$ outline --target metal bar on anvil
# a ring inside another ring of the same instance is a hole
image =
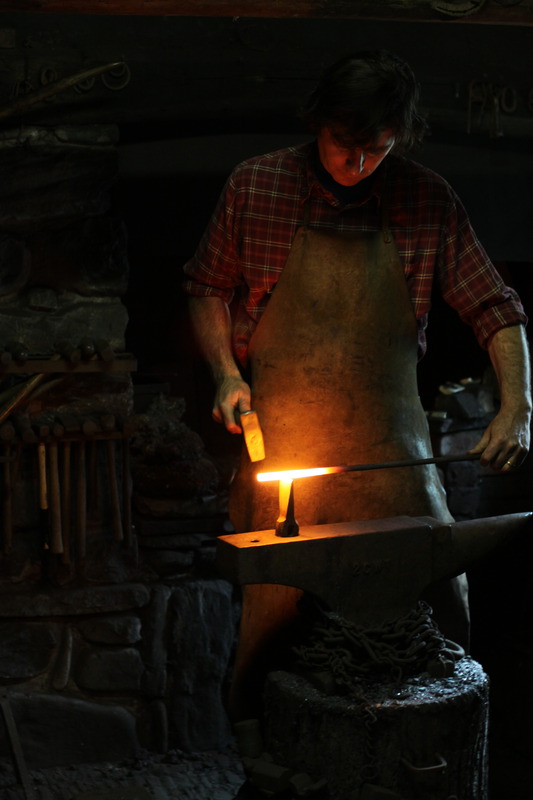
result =
[[[217,538],[217,565],[221,576],[236,584],[275,584],[295,587],[317,596],[333,611],[356,623],[378,623],[397,616],[411,609],[425,589],[434,582],[459,574],[476,561],[533,528],[533,512],[519,513],[459,522],[446,523],[430,517],[399,517],[301,527],[297,538],[281,538],[272,530],[227,535]]]
[[[463,454],[436,456],[418,459],[414,458],[394,461],[367,463],[352,465],[339,465],[330,467],[286,470],[258,473],[257,481],[264,482],[287,479],[295,479],[309,477],[317,477],[322,475],[393,468],[418,466],[465,461],[474,461],[480,459],[481,453],[467,453]]]

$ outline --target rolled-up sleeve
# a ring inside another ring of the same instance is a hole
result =
[[[238,216],[235,212],[235,188],[232,174],[228,180],[221,194],[214,212],[194,255],[183,267],[187,279],[183,283],[183,290],[190,295],[203,297],[214,296],[220,297],[229,304],[233,298],[235,288],[242,283],[238,257]]]
[[[445,301],[456,310],[463,321],[471,326],[481,347],[486,348],[491,337],[499,330],[505,327],[527,323],[527,317],[517,293],[510,287],[506,286],[502,278],[474,233],[465,210],[459,199],[451,189],[449,211],[443,231],[442,245],[438,258],[439,267],[437,272],[440,290]]]

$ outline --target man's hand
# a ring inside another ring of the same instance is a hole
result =
[[[217,421],[224,424],[229,432],[234,433],[241,433],[242,429],[240,425],[240,420],[238,415],[251,410],[251,393],[250,388],[246,382],[241,378],[236,376],[225,377],[218,386],[215,397],[213,409],[213,418]]]
[[[473,454],[481,453],[480,463],[484,466],[490,465],[494,469],[498,471],[508,471],[521,465],[528,453],[530,445],[530,415],[527,410],[522,413],[507,413],[502,409],[491,422],[478,442],[469,452]]]
[[[216,389],[212,415],[216,421],[224,424],[230,433],[241,433],[239,414],[251,410],[251,394],[250,387],[242,378],[239,368],[234,359],[231,344],[231,323],[229,310],[225,302],[220,297],[189,297],[189,306],[193,328],[201,351],[211,370]]]
[[[500,409],[477,444],[470,452],[481,453],[480,463],[501,471],[507,471],[520,466],[527,455],[530,444],[530,430],[532,405],[531,396],[531,376],[528,346],[523,325],[517,325],[504,328],[495,333],[488,345],[489,354],[498,380],[501,404]]]

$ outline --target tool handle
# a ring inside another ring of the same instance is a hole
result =
[[[246,445],[251,462],[264,460],[265,456],[265,450],[263,436],[257,414],[254,410],[240,412],[238,420],[242,428]]]
[[[62,527],[61,520],[61,496],[59,474],[58,449],[57,442],[51,442],[48,447],[49,465],[49,508],[50,530],[50,548],[52,553],[57,554],[63,553]]]

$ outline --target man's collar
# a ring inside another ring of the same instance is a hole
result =
[[[372,197],[376,197],[379,204],[383,188],[385,169],[384,165],[386,160],[378,167],[374,173],[362,182],[354,187],[343,187],[336,183],[322,165],[319,159],[316,140],[308,144],[306,166],[307,172],[308,188],[305,200],[314,195],[322,197],[333,206],[340,208],[346,208],[359,206],[369,201]]]

